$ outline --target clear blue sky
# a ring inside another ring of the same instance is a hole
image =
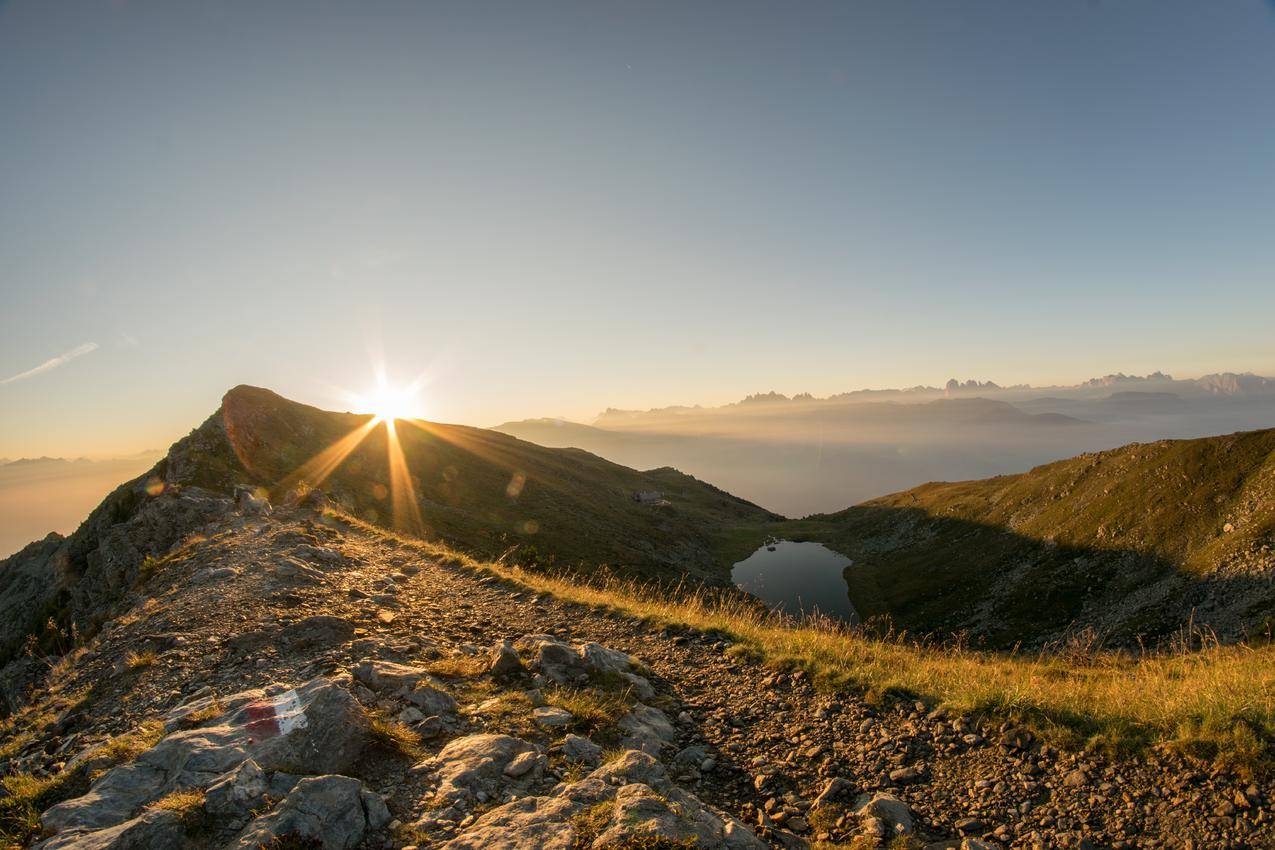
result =
[[[605,407],[727,401],[757,390],[826,392],[967,378],[1064,383],[1111,371],[1275,370],[1275,10],[1259,0],[756,3],[398,3],[24,2],[0,5],[0,456],[120,452],[165,445],[202,419],[231,384],[257,383],[310,402],[340,406],[335,388],[364,389],[378,348],[397,382],[428,370],[425,410],[431,418],[482,424],[535,415],[587,416]]]

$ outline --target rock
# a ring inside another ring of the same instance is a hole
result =
[[[375,692],[400,696],[415,706],[426,716],[455,713],[457,706],[454,699],[441,688],[441,684],[422,669],[387,661],[369,659],[361,662],[353,668],[352,673],[355,679]]]
[[[376,830],[386,827],[392,821],[392,816],[383,797],[364,788],[360,793],[360,797],[364,810],[369,828]]]
[[[235,850],[256,850],[286,836],[317,839],[324,850],[349,850],[359,845],[368,827],[368,817],[364,802],[364,789],[360,780],[338,775],[306,777],[299,781],[276,810],[254,819],[231,846]]]
[[[268,790],[267,777],[255,761],[249,758],[213,782],[206,790],[204,808],[209,814],[229,821],[244,816],[257,807],[263,802]]]
[[[305,618],[284,628],[280,634],[280,640],[291,649],[309,649],[337,645],[347,642],[354,637],[354,624],[340,617],[325,615],[313,615]]]
[[[984,828],[984,823],[980,819],[973,817],[965,817],[954,822],[953,826],[959,832],[965,835],[982,832]]]
[[[520,778],[532,770],[536,765],[539,759],[538,753],[531,751],[527,751],[519,754],[510,761],[503,771],[504,775],[513,778]]]
[[[1080,787],[1086,785],[1089,779],[1086,773],[1080,769],[1074,769],[1066,774],[1063,779],[1063,783],[1067,786],[1072,787]]]
[[[1007,749],[1021,751],[1029,749],[1033,740],[1033,736],[1030,730],[1022,726],[1010,726],[1003,731],[1001,735],[1001,743]]]
[[[603,754],[602,748],[597,744],[588,738],[573,734],[568,734],[563,741],[562,748],[563,757],[569,761],[595,766],[601,762]]]
[[[516,650],[510,641],[506,640],[495,645],[492,650],[489,671],[492,675],[498,678],[506,678],[524,673],[525,669]]]
[[[907,804],[892,795],[877,793],[870,796],[864,795],[857,799],[854,806],[855,812],[861,819],[877,818],[883,823],[889,834],[901,833],[910,834],[915,830],[910,808]]]
[[[920,781],[921,777],[920,771],[913,767],[904,767],[891,770],[889,774],[889,778],[892,783],[900,785],[908,785]]]
[[[835,777],[829,780],[822,791],[812,803],[811,810],[819,808],[849,796],[854,789],[854,785],[848,780],[843,777]]]
[[[574,823],[577,816],[588,811],[598,833],[585,847],[690,846],[707,850],[763,850],[766,846],[740,822],[703,804],[699,799],[672,784],[662,766],[649,755],[632,750],[578,782],[557,786],[550,796],[521,798],[485,813],[466,826],[460,834],[442,846],[444,850],[568,850],[581,844]]]
[[[112,827],[87,834],[76,832],[64,833],[34,846],[39,850],[183,850],[188,847],[188,838],[179,818],[176,813],[164,810],[152,810]]]
[[[574,718],[570,712],[554,706],[544,706],[533,709],[532,713],[533,719],[539,725],[551,728],[565,726],[571,723]]]
[[[960,850],[998,850],[997,846],[990,842],[975,838],[968,837],[963,839],[960,845]]]
[[[43,814],[43,826],[51,832],[102,830],[120,824],[142,808],[177,789],[207,788],[251,758],[265,772],[298,766],[313,773],[333,773],[353,766],[367,741],[368,718],[358,703],[334,681],[321,677],[270,697],[260,688],[225,698],[226,712],[204,727],[173,732],[129,763],[110,769],[84,795],[56,804]]]
[[[639,703],[633,709],[618,720],[616,725],[625,734],[620,743],[626,747],[642,751],[658,758],[662,751],[676,742],[676,731],[666,715],[658,709]]]
[[[507,766],[521,754],[535,751],[534,746],[524,740],[506,735],[477,734],[451,740],[435,757],[416,766],[414,770],[430,773],[437,784],[436,798],[446,806],[458,802],[473,803],[481,792],[486,799],[498,799],[504,783],[508,778],[504,772]]]

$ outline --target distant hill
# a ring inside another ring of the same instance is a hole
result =
[[[967,482],[929,484],[794,525],[790,531],[824,541],[857,561],[847,572],[852,598],[861,615],[887,614],[901,627],[921,632],[967,630],[988,641],[1004,645],[1064,630],[1072,623],[1085,623],[1116,635],[1167,634],[1193,618],[1231,635],[1262,632],[1275,620],[1275,428],[1217,437],[1132,445],[1052,463],[1021,474]]]

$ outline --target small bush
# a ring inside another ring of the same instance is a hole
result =
[[[210,826],[210,820],[204,808],[205,795],[202,790],[182,790],[173,792],[151,805],[151,809],[170,811],[177,815],[187,835],[194,835],[207,831]]]

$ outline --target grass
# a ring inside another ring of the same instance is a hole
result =
[[[156,663],[158,659],[157,653],[153,650],[147,650],[139,651],[131,651],[125,656],[124,661],[125,667],[131,671],[136,671],[148,668]]]
[[[392,718],[380,711],[374,711],[370,714],[369,733],[369,740],[375,746],[383,750],[411,759],[419,758],[423,752],[421,736],[404,723]]]
[[[589,688],[575,688],[557,687],[548,690],[544,696],[547,703],[570,712],[573,717],[571,727],[574,731],[587,734],[604,730],[613,724],[631,708],[635,701],[629,692],[611,692]]]
[[[176,790],[147,807],[153,810],[163,810],[175,813],[187,835],[191,836],[200,834],[208,830],[210,823],[207,813],[204,808],[205,796],[203,790]]]
[[[1275,644],[1222,645],[1212,641],[1183,640],[1178,647],[1138,653],[1100,649],[1086,655],[1062,647],[1029,652],[979,651],[956,644],[920,644],[895,636],[879,636],[828,620],[797,621],[767,612],[739,597],[702,592],[671,593],[656,586],[615,579],[588,585],[575,576],[554,575],[476,560],[442,546],[402,536],[337,514],[332,517],[421,552],[423,557],[489,575],[575,603],[618,611],[656,626],[679,625],[728,637],[746,654],[777,668],[804,668],[821,687],[879,696],[889,694],[905,695],[960,712],[1018,720],[1056,744],[1071,749],[1089,745],[1129,755],[1163,747],[1246,774],[1270,774],[1275,733]]]
[[[576,580],[489,566],[528,586],[577,603],[608,606],[656,624],[678,624],[720,634],[736,642],[735,651],[776,667],[805,669],[824,688],[852,690],[870,695],[901,694],[961,712],[1017,719],[1058,744],[1072,748],[1089,745],[1129,754],[1160,745],[1246,773],[1269,770],[1275,731],[1275,646],[1223,645],[1212,642],[1202,649],[1139,653],[1099,651],[1082,658],[1061,649],[1025,653],[978,651],[955,645],[922,645],[896,637],[878,637],[829,620],[799,622],[759,610],[746,602],[701,592],[671,598],[656,588],[613,580],[602,587],[579,584]]]
[[[44,777],[37,777],[27,773],[16,773],[3,777],[0,781],[6,794],[0,800],[0,849],[21,848],[40,830],[40,814],[57,803],[85,793],[94,780],[109,768],[132,759],[155,744],[163,734],[162,723],[152,720],[130,733],[113,738],[95,750],[86,761],[95,765],[91,772],[83,763],[75,769]]]
[[[429,661],[422,665],[425,670],[433,675],[445,678],[468,678],[479,675],[487,671],[490,661],[483,655],[477,655],[473,656],[458,654],[446,658]]]

